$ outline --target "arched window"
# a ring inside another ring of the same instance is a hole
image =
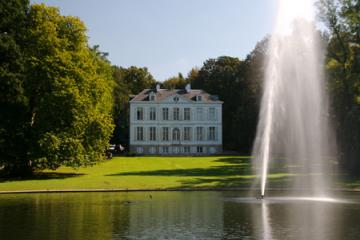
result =
[[[173,129],[172,140],[175,141],[180,141],[180,132],[179,128],[175,128]]]

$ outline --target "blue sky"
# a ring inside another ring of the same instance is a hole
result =
[[[201,67],[205,60],[224,55],[234,56],[243,59],[267,33],[271,32],[276,0],[102,0],[31,0],[32,4],[42,2],[48,5],[59,7],[63,15],[71,15],[80,17],[85,23],[88,29],[88,34],[91,45],[99,44],[101,51],[108,52],[110,61],[115,65],[126,67],[132,66],[147,67],[153,76],[158,80],[162,81],[180,72],[186,75],[193,66]]]

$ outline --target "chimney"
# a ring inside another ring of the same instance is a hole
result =
[[[191,85],[189,82],[187,85],[186,83],[185,89],[188,94],[191,90]]]
[[[156,91],[157,93],[160,89],[160,84],[158,84],[160,83],[156,84]]]

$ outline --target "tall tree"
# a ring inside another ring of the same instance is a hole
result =
[[[29,11],[25,14],[26,24],[24,39],[20,45],[23,50],[23,77],[19,81],[21,86],[20,99],[25,99],[25,109],[17,115],[6,116],[5,120],[9,122],[21,122],[19,134],[24,141],[17,143],[5,138],[6,145],[11,145],[6,151],[12,153],[12,156],[6,157],[1,156],[1,163],[7,172],[20,175],[38,169],[55,169],[62,165],[77,167],[84,165],[90,165],[104,159],[104,152],[107,147],[113,127],[111,116],[113,84],[110,65],[96,48],[89,48],[85,33],[86,29],[84,25],[78,18],[61,16],[57,8],[47,7],[43,5],[32,5]],[[12,131],[6,125],[4,131]],[[21,149],[15,147],[20,143]],[[24,118],[23,122],[18,120]]]
[[[22,164],[26,157],[27,139],[26,135],[27,121],[28,99],[25,94],[25,66],[24,53],[27,15],[30,7],[29,2],[25,0],[0,1],[0,167],[6,163]]]
[[[256,129],[257,119],[257,109],[256,102],[254,99],[255,94],[250,87],[252,86],[251,79],[247,78],[248,70],[246,62],[232,57],[224,56],[216,59],[210,59],[206,61],[192,82],[194,88],[200,88],[205,90],[212,94],[218,94],[221,100],[224,101],[223,112],[223,132],[224,148],[248,153],[250,152]]]
[[[141,68],[133,66],[130,67],[124,70],[122,75],[124,83],[128,86],[129,89],[132,94],[137,94],[143,90],[152,86],[156,84],[156,81],[146,67]]]
[[[360,100],[360,1],[356,0],[319,0],[318,5],[321,18],[327,27],[329,36],[328,45],[327,67],[329,78],[329,87],[331,94],[332,103],[335,113],[334,120],[339,141],[341,162],[345,168],[354,173],[360,174]]]
[[[116,144],[120,144],[127,147],[129,142],[129,100],[130,95],[137,94],[141,91],[153,87],[156,83],[156,81],[147,69],[148,68],[140,68],[133,66],[126,68],[115,66],[113,66],[113,77],[115,81],[115,86],[113,92],[114,103],[113,112],[113,117],[115,124],[115,128],[112,137],[111,142]]]

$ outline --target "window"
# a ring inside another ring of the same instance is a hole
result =
[[[202,96],[200,95],[198,95],[196,99],[198,100],[196,101],[202,101]]]
[[[143,108],[137,108],[137,118],[135,119],[139,120],[143,120]]]
[[[137,127],[136,130],[136,140],[138,141],[142,141],[144,140],[143,135],[144,137],[143,132],[143,127]]]
[[[179,100],[179,97],[177,96],[176,96],[172,99],[176,102],[180,101]]]
[[[162,114],[163,120],[169,120],[169,109],[167,108],[162,108]]]
[[[150,147],[149,152],[151,154],[155,154],[156,152],[156,148],[154,147]]]
[[[150,133],[149,131],[150,135],[150,141],[156,141],[156,129],[157,128],[153,127],[148,128],[150,129]]]
[[[169,139],[169,128],[167,127],[163,127],[162,132],[162,141],[168,141]]]
[[[200,121],[203,119],[203,109],[202,108],[198,108],[196,109],[197,115],[197,120]]]
[[[152,93],[150,93],[149,100],[151,101],[155,101],[155,95],[152,91]]]
[[[180,120],[179,112],[179,108],[174,108],[173,111],[173,120]]]
[[[179,128],[174,128],[173,131],[172,140],[175,141],[179,141],[180,139],[180,132]]]
[[[203,153],[203,147],[201,146],[197,146],[197,153]]]
[[[184,120],[190,120],[190,108],[184,108]]]
[[[190,141],[191,139],[191,127],[184,127],[184,140],[186,141]]]
[[[214,108],[209,108],[209,120],[216,120],[216,109]]]
[[[156,120],[156,108],[155,107],[151,107],[150,110],[150,120]]]
[[[213,141],[217,140],[216,139],[216,128],[214,127],[209,127],[208,138],[208,140]]]
[[[203,127],[197,127],[196,130],[196,138],[198,141],[202,141],[203,139]]]
[[[136,151],[138,154],[142,154],[143,152],[143,148],[142,147],[138,147],[137,146]]]
[[[184,153],[190,153],[190,147],[189,146],[185,146],[184,149]]]
[[[162,148],[162,152],[166,154],[169,153],[169,147],[165,146],[163,147]]]

